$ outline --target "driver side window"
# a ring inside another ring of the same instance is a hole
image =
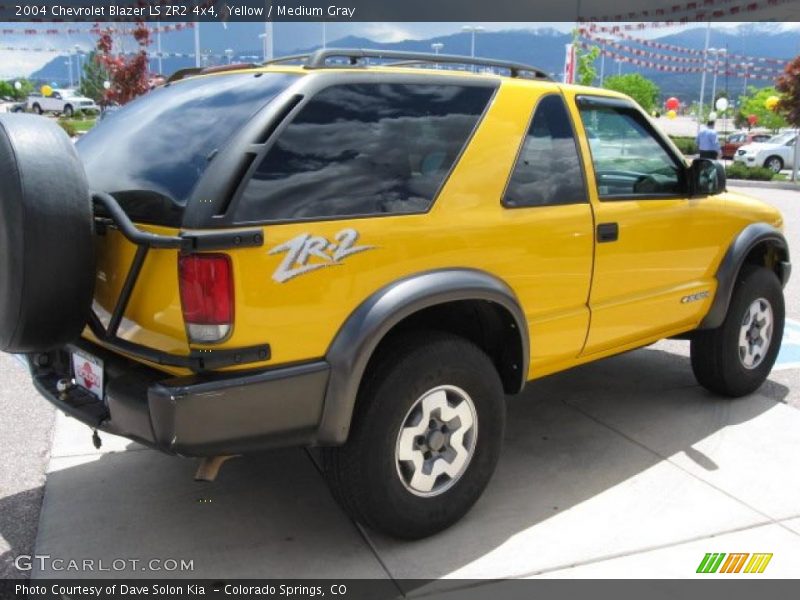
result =
[[[655,136],[650,124],[637,109],[621,106],[596,105],[589,102],[581,106],[580,111],[589,142],[596,179],[599,199],[624,199],[672,197],[685,194],[685,170]]]

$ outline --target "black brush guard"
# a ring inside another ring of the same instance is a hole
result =
[[[170,354],[123,339],[118,336],[119,328],[148,253],[152,249],[175,249],[182,253],[187,253],[263,246],[263,235],[260,229],[247,229],[234,231],[182,234],[175,236],[160,235],[140,230],[133,223],[113,196],[103,192],[92,192],[92,199],[96,207],[102,207],[105,216],[95,216],[95,226],[100,229],[108,227],[117,229],[128,240],[136,245],[137,249],[106,328],[95,311],[91,310],[87,324],[95,337],[105,346],[126,355],[159,365],[188,368],[196,373],[230,366],[266,361],[272,356],[269,344],[241,348],[190,350],[187,355]]]

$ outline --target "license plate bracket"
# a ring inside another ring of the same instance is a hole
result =
[[[94,395],[99,399],[104,399],[104,365],[102,360],[87,353],[80,351],[75,351],[72,355],[72,361],[75,383],[82,388],[88,391]]]

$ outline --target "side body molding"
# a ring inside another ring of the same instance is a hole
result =
[[[396,281],[380,289],[366,300],[348,317],[327,351],[326,358],[331,368],[322,417],[316,442],[320,445],[342,444],[346,441],[359,386],[368,362],[379,343],[392,328],[406,318],[423,309],[450,302],[470,300],[485,301],[499,305],[511,315],[518,339],[521,362],[516,373],[519,379],[517,391],[521,390],[526,381],[529,358],[529,344],[526,318],[514,293],[507,284],[487,273],[470,269],[446,269],[422,273]]]
[[[698,329],[712,329],[720,326],[725,318],[738,275],[749,253],[760,244],[766,244],[777,251],[777,261],[775,265],[775,270],[784,286],[788,281],[791,270],[788,244],[783,234],[777,228],[765,223],[753,223],[744,228],[731,244],[717,271],[716,277],[718,284],[716,295],[708,313]]]

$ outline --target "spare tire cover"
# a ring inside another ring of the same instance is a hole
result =
[[[17,353],[49,350],[77,338],[85,326],[91,305],[95,275],[92,205],[84,170],[72,142],[60,127],[49,119],[33,115],[7,114],[0,117],[0,350]]]

